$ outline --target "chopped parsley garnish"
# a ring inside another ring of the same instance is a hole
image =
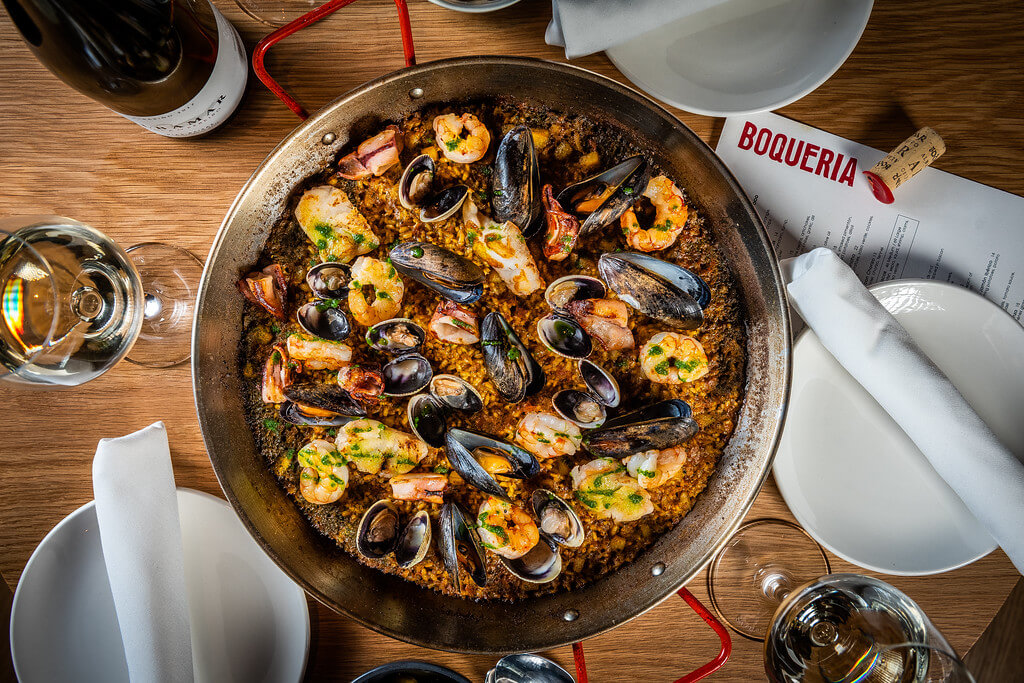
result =
[[[388,293],[381,290],[376,290],[376,298],[384,300],[390,300],[391,296]]]
[[[332,228],[327,224],[321,223],[317,223],[313,225],[313,230],[317,233],[326,238],[330,238],[334,236],[334,232]]]
[[[424,252],[422,248],[417,246],[412,249],[411,253],[414,258],[420,258],[423,256]]]
[[[360,233],[356,233],[351,235],[351,240],[357,245],[362,244],[366,239],[365,235]]]
[[[316,240],[316,245],[319,250],[325,250],[327,247],[327,240],[322,238]]]
[[[627,496],[628,501],[635,505],[640,504],[643,500],[643,495],[636,493],[632,493]]]
[[[668,375],[668,360],[660,362],[656,365],[654,369],[657,374],[662,375]]]
[[[277,420],[270,418],[265,418],[263,421],[263,425],[265,429],[276,432],[279,430],[280,424]]]
[[[492,172],[491,167],[487,166],[486,166],[481,169],[482,174],[486,176],[490,176]]]
[[[481,519],[480,522],[479,527],[484,529],[499,538],[504,545],[508,545],[509,539],[507,532],[500,527],[488,524]]]
[[[664,351],[660,345],[655,344],[649,349],[648,354],[650,356],[663,355]]]
[[[631,195],[634,194],[635,190],[631,187],[623,187],[622,189],[623,193],[627,195]]]
[[[491,340],[485,340],[480,342],[482,346],[490,346],[501,345],[501,341]]]
[[[509,360],[514,360],[512,361],[518,360],[521,354],[520,349],[513,347],[508,350],[506,354]]]
[[[336,437],[337,435],[337,428],[332,427],[327,430],[327,435],[331,437]]]
[[[501,190],[493,190],[492,194],[497,197],[500,197],[504,195],[504,192]]]
[[[641,475],[648,478],[655,478],[656,472],[654,471],[639,469],[638,472]]]
[[[324,299],[316,302],[315,307],[318,311],[322,312],[328,309],[335,308],[339,308],[341,302],[337,299]]]
[[[275,323],[273,323],[270,327],[272,333],[276,334],[280,333],[281,329],[280,326]],[[279,362],[280,359],[278,354],[278,356],[279,357],[275,358],[275,362]]]
[[[446,475],[451,471],[449,468],[443,465],[438,465],[433,468],[433,472],[437,474]]]
[[[455,151],[458,145],[458,139],[454,139],[445,142],[445,145],[448,151]]]

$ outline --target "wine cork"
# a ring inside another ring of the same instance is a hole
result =
[[[893,191],[930,164],[945,152],[945,144],[941,137],[931,127],[924,127],[909,137],[868,171],[863,171],[870,183],[874,194],[879,201],[888,204],[894,201]]]

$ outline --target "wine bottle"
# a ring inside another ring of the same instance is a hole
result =
[[[168,137],[190,137],[206,133],[224,123],[236,109],[242,97],[248,74],[246,52],[237,32],[227,19],[207,0],[0,0],[32,52],[47,68],[68,85],[146,129]]]

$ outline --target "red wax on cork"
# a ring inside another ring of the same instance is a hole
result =
[[[863,172],[870,184],[874,196],[882,203],[891,204],[894,200],[893,191],[929,165],[945,151],[945,145],[941,137],[932,128],[926,127],[920,129],[877,163],[869,170]]]

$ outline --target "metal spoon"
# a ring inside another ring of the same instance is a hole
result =
[[[493,671],[493,678],[489,675],[488,680],[497,683],[508,681],[512,683],[574,683],[573,677],[561,667],[549,660],[534,654],[513,654],[505,657],[498,661]]]

